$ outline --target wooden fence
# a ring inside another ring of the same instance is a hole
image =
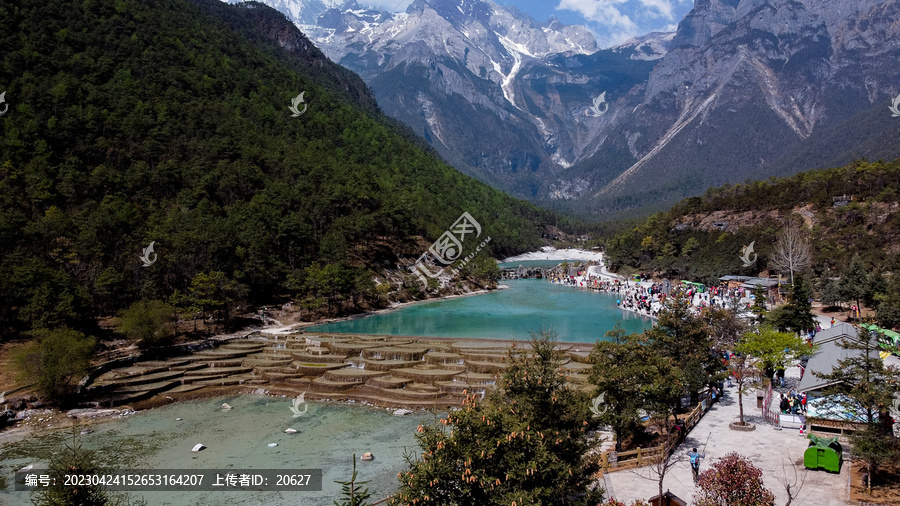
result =
[[[653,464],[659,462],[664,456],[665,444],[654,447],[644,448],[623,452],[610,452],[601,454],[601,473],[610,472]],[[711,391],[707,390],[701,393],[700,400],[693,410],[684,419],[684,425],[678,437],[677,444],[671,446],[673,450],[682,442],[686,435],[699,421],[709,409],[714,400]]]
[[[664,445],[647,448],[640,448],[631,451],[611,453],[603,453],[601,456],[601,472],[610,472],[637,467],[640,467],[658,462],[663,457]]]

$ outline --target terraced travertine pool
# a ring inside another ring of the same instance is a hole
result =
[[[103,374],[91,385],[98,401],[119,406],[164,396],[180,399],[230,388],[234,395],[179,402],[94,426],[96,432],[80,437],[86,448],[97,450],[104,464],[117,467],[178,469],[229,468],[323,468],[323,492],[243,494],[238,492],[140,493],[151,504],[329,504],[338,497],[340,486],[332,482],[349,477],[352,453],[374,452],[375,461],[360,463],[360,477],[380,500],[396,489],[396,473],[404,467],[404,451],[416,452],[415,428],[436,418],[425,410],[400,418],[385,410],[357,405],[311,403],[302,418],[292,418],[292,399],[304,391],[308,400],[320,398],[369,402],[384,406],[432,407],[440,411],[459,403],[465,393],[488,391],[508,364],[508,342],[476,339],[448,340],[410,337],[416,335],[524,340],[541,328],[552,327],[563,341],[585,343],[567,350],[564,367],[573,386],[585,386],[589,345],[621,320],[628,331],[641,331],[649,322],[618,311],[611,296],[535,280],[513,280],[510,289],[489,294],[415,305],[396,311],[324,326],[291,335],[260,335],[231,341],[217,348],[165,360],[141,362]],[[53,452],[62,450],[68,431],[57,431],[4,445],[0,450],[0,472],[8,473],[25,465],[46,463]],[[28,504],[27,494],[0,491],[0,504]],[[379,332],[356,335],[334,333],[349,330],[375,329]],[[196,442],[209,446],[202,453],[189,452]],[[231,411],[219,409],[223,401],[235,406]],[[299,429],[299,434],[284,434],[288,426]]]

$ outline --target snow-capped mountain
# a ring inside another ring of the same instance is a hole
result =
[[[540,201],[589,201],[592,212],[664,202],[701,192],[711,185],[790,174],[801,170],[845,163],[857,157],[900,157],[895,121],[885,111],[890,98],[900,93],[900,24],[900,0],[699,0],[673,33],[653,33],[601,51],[590,31],[581,26],[567,26],[554,19],[542,24],[514,8],[485,0],[416,0],[402,13],[388,13],[347,2],[326,10],[321,0],[264,0],[291,12],[321,11],[312,26],[307,15],[287,14],[331,59],[360,74],[373,91],[382,109],[418,132],[454,166],[512,194]]]
[[[651,32],[651,33],[631,39],[622,44],[611,48],[612,52],[628,54],[629,58],[635,60],[658,60],[665,56],[672,44],[672,41],[677,32]]]
[[[309,25],[315,25],[319,16],[328,9],[340,9],[349,8],[356,5],[355,0],[264,0],[260,2],[277,10],[286,16],[298,26]],[[242,3],[255,0],[224,0],[228,3]]]
[[[651,65],[603,74],[592,70],[601,60],[625,60],[629,57],[612,54],[594,56],[598,49],[594,35],[584,26],[567,26],[554,19],[541,24],[515,8],[484,0],[415,0],[403,13],[389,13],[349,4],[322,12],[315,25],[300,27],[333,60],[359,73],[373,90],[383,110],[411,126],[457,168],[515,194],[531,198],[538,196],[546,181],[554,177],[554,172],[565,168],[590,154],[586,149],[596,143],[596,123],[602,119],[588,113],[596,98],[605,92],[606,101],[647,77]]]

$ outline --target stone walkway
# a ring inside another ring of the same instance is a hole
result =
[[[775,494],[775,505],[784,505],[788,497],[780,481],[786,472],[790,481],[800,481],[806,475],[805,483],[793,503],[799,505],[834,506],[850,504],[848,487],[849,477],[848,447],[844,444],[844,462],[839,475],[822,471],[808,471],[803,467],[802,456],[810,441],[796,430],[790,429],[777,430],[762,419],[760,409],[756,407],[755,389],[744,394],[744,419],[756,425],[756,431],[742,432],[729,430],[729,423],[738,419],[737,386],[725,390],[721,402],[716,403],[691,432],[684,443],[676,451],[677,462],[666,474],[663,489],[668,490],[690,504],[697,489],[694,485],[686,453],[695,447],[702,451],[704,443],[708,440],[705,452],[706,458],[702,460],[701,471],[709,468],[714,461],[733,451],[749,459],[763,471],[764,485]],[[628,503],[636,499],[648,499],[657,494],[657,477],[650,466],[636,469],[613,472],[605,475],[609,496]],[[797,366],[787,370],[786,379],[792,384],[800,378]]]

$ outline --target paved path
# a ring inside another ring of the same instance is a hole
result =
[[[847,445],[844,445],[845,459],[839,475],[820,471],[806,471],[802,464],[802,456],[809,443],[808,439],[799,435],[799,431],[791,429],[775,430],[773,426],[762,420],[760,410],[756,406],[755,390],[745,393],[744,400],[745,419],[756,424],[756,431],[740,432],[728,429],[729,423],[738,419],[737,387],[726,388],[722,401],[714,405],[687,437],[686,442],[675,451],[679,461],[666,475],[663,488],[691,503],[696,489],[693,482],[686,453],[694,446],[701,450],[708,437],[706,456],[701,465],[701,472],[717,459],[732,451],[747,457],[763,471],[764,485],[776,495],[775,504],[780,506],[787,502],[787,495],[778,479],[786,473],[793,482],[795,468],[799,480],[806,474],[806,482],[793,503],[797,505],[836,506],[849,504],[848,483],[850,466],[847,460]],[[612,489],[612,496],[627,503],[635,499],[648,499],[657,494],[657,479],[651,468],[646,467],[633,470],[625,470],[605,474]],[[787,371],[787,382],[796,382],[799,377],[799,368],[793,367]]]

